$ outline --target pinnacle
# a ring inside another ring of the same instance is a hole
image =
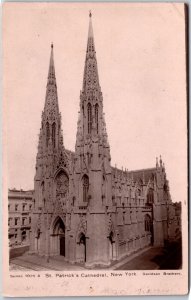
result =
[[[53,79],[54,78],[55,80],[55,73],[54,62],[53,47],[53,43],[51,43],[51,52],[50,59],[49,68],[48,77],[49,79]]]
[[[93,38],[93,33],[92,18],[92,14],[90,10],[89,17],[89,28],[88,35],[88,39],[91,38]]]

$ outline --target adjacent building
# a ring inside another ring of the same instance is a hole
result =
[[[10,247],[23,244],[29,244],[29,232],[31,228],[31,213],[33,205],[33,192],[32,190],[26,191],[13,189],[9,189],[8,194],[8,225],[9,229],[8,231],[9,243]]]
[[[154,164],[153,168],[133,171],[123,170],[111,166],[110,146],[108,140],[103,108],[104,101],[99,80],[91,14],[90,14],[87,46],[82,89],[80,93],[80,108],[76,138],[75,152],[67,151],[64,146],[61,125],[61,115],[59,109],[53,52],[53,45],[51,45],[51,52],[44,110],[43,109],[36,163],[36,172],[34,182],[34,206],[32,212],[32,224],[30,232],[30,252],[49,257],[49,256],[62,255],[68,261],[72,263],[83,263],[88,267],[99,265],[108,266],[112,262],[150,245],[163,246],[169,240],[175,238],[175,233],[173,225],[174,219],[174,207],[171,199],[165,167],[161,157]]]

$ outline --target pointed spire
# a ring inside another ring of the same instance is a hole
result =
[[[98,91],[100,91],[99,81],[97,65],[96,53],[95,49],[93,31],[92,18],[92,14],[90,10],[89,17],[89,24],[88,35],[87,48],[86,55],[84,72],[83,87],[83,92],[87,92],[86,93],[91,90]]]
[[[47,118],[47,116],[50,111],[54,111],[54,117],[56,117],[57,118],[59,114],[59,109],[58,104],[57,91],[56,78],[55,74],[54,57],[53,48],[53,44],[52,42],[51,47],[50,61],[49,63],[48,78],[47,82],[46,95],[44,111]]]
[[[162,158],[160,154],[160,167],[162,167]]]
[[[92,14],[90,9],[89,16],[89,26],[88,35],[88,39],[91,38],[93,38],[93,33],[92,18]]]
[[[88,140],[88,142],[93,140],[106,149],[105,154],[110,161],[109,145],[107,133],[106,129],[106,125],[103,112],[103,98],[100,85],[99,84],[99,80],[97,64],[96,53],[94,43],[94,39],[92,21],[92,14],[90,10],[89,15],[89,23],[87,45],[87,49],[85,58],[85,62],[83,78],[83,83],[82,90],[80,93],[80,111],[78,124],[77,133],[76,145],[78,146]]]
[[[47,85],[50,84],[56,84],[55,70],[54,63],[53,47],[53,42],[51,45],[51,51],[50,60],[49,67],[48,76],[48,80]]]

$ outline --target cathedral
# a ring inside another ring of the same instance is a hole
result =
[[[89,28],[82,89],[80,93],[80,109],[77,127],[75,150],[74,152],[65,149],[63,142],[61,119],[57,94],[57,87],[54,63],[53,44],[51,46],[51,51],[44,109],[42,115],[36,163],[36,171],[34,179],[34,204],[31,217],[30,244],[30,253],[40,255],[49,258],[53,256],[62,255],[66,261],[74,264],[81,263],[90,268],[97,266],[108,266],[113,262],[149,246],[164,246],[167,241],[173,240],[175,234],[173,225],[174,219],[174,207],[171,198],[164,164],[161,158],[157,159],[154,168],[130,171],[111,166],[110,146],[109,144],[103,110],[104,101],[99,81],[91,12],[89,18]]]

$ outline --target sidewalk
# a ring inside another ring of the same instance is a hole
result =
[[[21,268],[26,270],[43,271],[49,271],[47,270],[55,271],[59,271],[84,270],[85,268],[76,264],[74,265],[67,262],[61,257],[59,257],[49,258],[49,262],[48,263],[47,258],[38,256],[36,255],[31,255],[27,253],[19,257],[12,259],[10,265],[10,270],[20,270]]]
[[[181,251],[180,246],[177,242],[166,247],[148,247],[116,262],[113,262],[111,266],[107,267],[96,267],[91,270],[146,270],[169,269],[179,269],[181,266]],[[10,270],[24,270],[45,271],[52,270],[56,271],[89,270],[80,264],[73,264],[66,262],[62,256],[53,257],[49,258],[49,263],[46,258],[35,255],[31,255],[27,253],[19,257],[12,259],[10,265]]]
[[[155,257],[161,256],[163,252],[164,249],[160,247],[155,248],[151,247],[145,249],[140,252],[134,254],[129,257],[126,258],[118,263],[116,263],[113,267],[114,270],[154,270],[159,269],[159,267],[158,263],[154,261]]]
[[[148,248],[121,261],[113,266],[113,269],[118,270],[168,270],[166,269],[172,270],[176,270],[181,268],[182,262],[182,255],[181,242],[177,241],[175,242],[170,243],[164,247],[152,247]]]

